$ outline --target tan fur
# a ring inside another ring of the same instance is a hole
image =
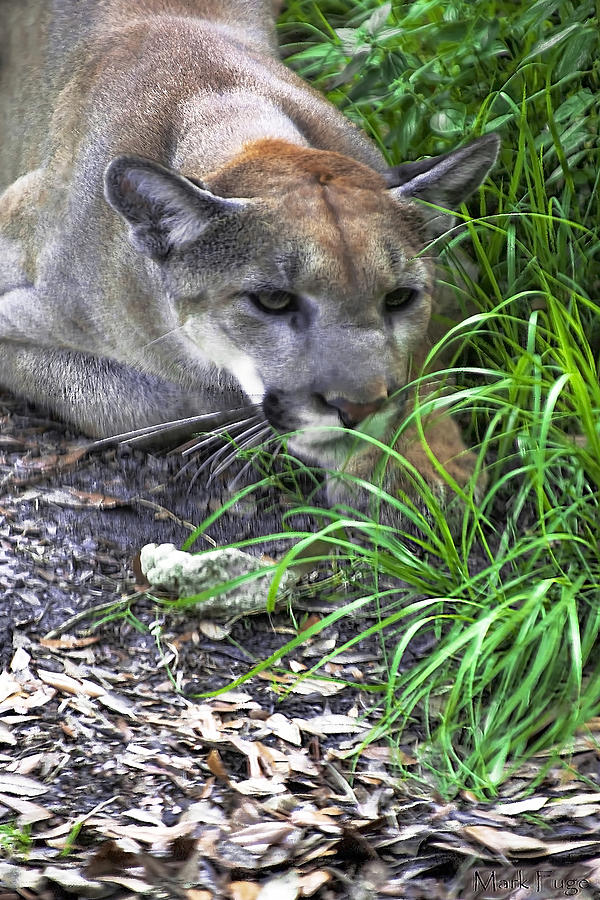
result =
[[[432,163],[432,175],[389,190],[390,175],[377,149],[328,103],[277,61],[271,0],[89,0],[0,0],[0,126],[0,347],[0,382],[90,434],[105,435],[186,415],[227,409],[248,399],[262,403],[266,416],[282,431],[309,426],[292,441],[292,448],[318,463],[361,472],[374,466],[371,451],[356,450],[354,437],[329,431],[343,417],[383,438],[392,431],[404,415],[401,398],[381,404],[407,382],[414,353],[423,356],[432,301],[433,271],[423,247],[427,239],[427,217],[412,201],[412,196],[444,205],[461,200],[483,178],[496,153],[488,142]],[[457,428],[448,418],[432,427],[439,454],[447,461],[464,450]],[[385,297],[401,289],[416,297],[405,309],[389,313]],[[293,298],[283,316],[268,309],[271,295]],[[438,477],[426,460],[418,464],[430,480]],[[403,437],[407,452],[415,440]]]

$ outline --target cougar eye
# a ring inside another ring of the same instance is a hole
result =
[[[408,306],[420,297],[420,292],[418,288],[410,287],[399,287],[385,296],[385,303],[386,309],[390,311],[395,311]]]
[[[258,308],[267,313],[276,314],[286,312],[292,310],[296,305],[296,298],[293,294],[283,291],[263,291],[255,293],[249,293],[248,297]]]

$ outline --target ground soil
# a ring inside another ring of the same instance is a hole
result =
[[[182,897],[192,900],[284,900],[303,896],[326,900],[386,897],[423,898],[600,896],[600,782],[597,743],[578,746],[568,778],[560,767],[547,773],[542,807],[485,807],[466,795],[449,802],[406,781],[419,728],[407,735],[399,769],[383,741],[354,759],[350,754],[379,715],[369,688],[382,669],[378,642],[367,642],[342,655],[324,672],[355,687],[309,681],[298,691],[282,668],[210,700],[198,695],[225,686],[291,639],[309,615],[309,623],[333,608],[331,597],[317,590],[297,610],[245,617],[221,634],[195,610],[172,616],[145,594],[134,559],[146,542],[182,544],[192,529],[227,498],[227,474],[207,491],[203,481],[180,476],[181,458],[120,447],[84,453],[82,439],[7,396],[0,396],[0,661],[0,876],[1,898],[129,896]],[[290,504],[284,494],[263,492],[215,521],[196,549],[277,531]],[[302,671],[350,637],[357,624],[345,618],[286,658],[285,670]],[[506,803],[522,790],[527,778],[517,777],[506,786]],[[123,600],[117,617],[107,615],[105,605]],[[411,647],[413,656],[427,651],[424,644]],[[280,548],[272,544],[262,549],[275,555]],[[566,893],[569,878],[576,893]]]

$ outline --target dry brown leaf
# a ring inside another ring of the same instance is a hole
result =
[[[302,742],[300,731],[297,724],[289,719],[281,713],[275,713],[268,718],[265,722],[265,726],[269,728],[274,735],[296,746],[300,746]]]
[[[182,815],[180,821],[225,826],[227,820],[225,814],[222,809],[214,804],[209,802],[205,799],[196,802],[189,805]]]
[[[98,699],[101,704],[112,711],[135,720],[137,719],[135,708],[131,703],[122,697],[111,692],[106,691],[106,692],[99,696]]]
[[[133,809],[129,810],[124,810],[122,814],[127,817],[139,822],[159,827],[163,824],[162,821],[158,815],[154,814],[148,810],[140,809]]]
[[[7,699],[22,693],[23,689],[21,683],[6,671],[5,671],[0,673],[0,710],[2,710],[4,704]]]
[[[290,766],[287,755],[276,748],[268,746],[257,740],[255,744],[261,766],[264,774],[271,776],[277,774],[285,776],[289,775],[290,770]]]
[[[233,711],[241,709],[250,709],[254,710],[259,708],[258,704],[251,694],[232,690],[225,693],[214,699],[212,703],[212,709],[217,712],[222,711]]]
[[[19,774],[6,773],[0,773],[0,792],[6,793],[23,797],[34,797],[39,796],[48,792],[50,787],[36,780]]]
[[[0,804],[18,813],[18,825],[20,827],[55,817],[54,813],[37,804],[30,801],[16,798],[7,794],[0,793]]]
[[[48,841],[63,837],[67,835],[72,831],[73,825],[73,821],[66,821],[45,831],[44,832],[44,840]]]
[[[360,754],[363,759],[385,763],[389,763],[392,754],[390,746],[382,746],[374,744],[368,744],[362,749]],[[412,764],[417,761],[401,750],[398,749],[393,752],[394,759],[404,765]]]
[[[290,817],[290,821],[295,825],[313,827],[330,834],[340,834],[342,830],[341,825],[328,815],[320,811],[307,808],[300,808],[293,811]]]
[[[476,810],[472,811],[477,820],[484,820],[493,823],[493,827],[503,826],[507,829],[515,828],[519,827],[519,820],[513,817],[500,814],[493,809],[489,810],[478,807]]]
[[[122,506],[128,505],[129,501],[114,497],[98,493],[93,493],[74,489],[74,488],[65,487],[51,490],[41,494],[41,498],[46,502],[55,504],[62,507],[78,509],[89,508],[101,510],[111,509]]]
[[[76,729],[72,725],[65,722],[60,723],[60,727],[64,734],[70,738],[74,740],[78,737],[78,733]]]
[[[107,837],[116,839],[126,838],[136,842],[153,846],[164,850],[177,838],[191,834],[196,828],[196,822],[181,822],[172,826],[149,826],[123,825],[117,820],[93,816],[88,819],[88,825]]]
[[[32,896],[29,893],[25,894],[24,891],[34,891],[36,895],[40,895],[46,886],[46,882],[43,874],[40,869],[30,869],[26,868],[21,865],[14,865],[0,860],[0,885],[4,888],[8,888],[18,891],[24,897]]]
[[[60,638],[54,639],[43,638],[39,640],[39,644],[44,647],[57,650],[64,649],[69,650],[83,648],[98,643],[101,639],[99,635],[79,638],[68,635]]]
[[[516,834],[486,826],[467,826],[462,829],[463,833],[474,839],[488,848],[506,855],[521,857],[541,855],[550,855],[572,851],[587,846],[600,845],[600,841],[596,839],[568,841],[549,841],[545,842],[526,836]]]
[[[285,786],[275,778],[271,779],[264,777],[256,777],[235,783],[231,782],[231,787],[238,792],[246,796],[263,796],[284,793],[286,790]]]
[[[263,821],[238,830],[230,834],[229,840],[247,848],[254,853],[263,853],[271,844],[281,844],[293,833],[298,830],[288,823]]]
[[[508,803],[502,803],[498,804],[494,807],[493,811],[503,815],[517,815],[524,812],[536,811],[540,809],[547,803],[549,798],[545,796],[537,796],[528,798],[524,800]]]
[[[31,660],[31,656],[23,647],[19,647],[14,654],[10,664],[11,671],[16,672],[21,672],[27,669]]]
[[[320,658],[330,653],[337,646],[337,637],[331,638],[322,638],[318,639],[314,638],[304,645],[301,650],[303,658],[308,659],[316,657]]]
[[[330,881],[332,877],[331,873],[323,870],[317,870],[300,876],[300,896],[305,897],[312,897],[322,887]]]
[[[74,894],[81,897],[89,898],[102,897],[106,895],[106,890],[99,882],[90,880],[86,878],[75,868],[71,864],[67,864],[67,867],[53,866],[46,866],[43,871],[44,876],[49,880],[59,885],[63,888],[70,894]]]
[[[329,662],[323,666],[323,671],[328,675],[334,677],[341,677],[342,673],[346,672],[350,676],[352,680],[356,681],[363,680],[364,676],[362,672],[354,667],[348,669],[345,665]]]
[[[258,896],[258,900],[297,900],[300,894],[300,886],[298,873],[294,871],[289,871],[282,875],[274,877],[264,884]]]
[[[250,778],[261,778],[263,774],[263,770],[260,760],[259,749],[255,742],[242,739],[235,735],[231,735],[228,742],[247,758],[248,766],[248,771]]]
[[[347,684],[342,682],[328,681],[312,678],[305,678],[295,683],[291,688],[291,692],[304,696],[317,694],[323,697],[333,696],[347,688]]]
[[[196,628],[182,632],[171,640],[170,644],[177,650],[189,643],[196,644],[199,642],[199,635]],[[139,555],[138,553],[132,562],[137,583],[141,583],[140,579],[137,574],[136,567],[136,560],[138,566],[140,565],[139,560]],[[140,570],[140,575],[143,581],[143,577]]]
[[[320,770],[318,765],[310,758],[307,751],[290,752],[286,758],[290,769],[294,772],[314,776],[318,775]]]
[[[211,640],[218,641],[225,640],[231,632],[232,626],[221,625],[211,620],[200,620],[198,627],[204,636]]]
[[[595,815],[600,811],[600,805],[596,804],[585,805],[585,804],[572,805],[566,802],[557,806],[549,807],[543,812],[544,820],[548,822],[556,819],[565,818],[572,819],[583,818],[588,816]]]
[[[271,684],[277,684],[288,685],[293,684],[296,680],[293,675],[289,673],[280,674],[269,671],[267,672],[261,672],[257,673],[256,677],[262,680],[268,681]]]
[[[299,629],[300,634],[312,627],[314,625],[321,621],[322,617],[314,612],[313,614],[309,615]]]
[[[261,886],[255,882],[243,881],[245,882],[231,882],[228,889],[231,900],[255,900],[259,895],[261,890]]]
[[[600,848],[600,840],[594,839],[587,840],[578,840],[570,841],[566,840],[562,841],[546,841],[547,854],[551,855],[571,852],[584,847],[592,847],[595,845]]]
[[[98,877],[97,881],[101,883],[105,883],[117,885],[129,891],[135,896],[147,896],[152,894],[153,890],[153,886],[142,879],[124,875],[108,875]],[[103,897],[107,895],[103,893],[99,896]],[[84,895],[89,897],[89,894]]]
[[[207,704],[196,704],[188,702],[182,716],[182,721],[185,726],[190,727],[199,732],[206,741],[217,741],[222,739],[222,723],[214,714],[212,708]],[[156,719],[157,724],[165,725],[168,727],[173,727],[173,720],[159,718]]]
[[[58,454],[51,454],[41,457],[22,457],[16,460],[16,464],[19,469],[24,469],[27,471],[44,471],[47,469],[56,468],[59,457]]]
[[[533,754],[532,760],[543,759],[556,756],[565,757],[571,757],[577,753],[589,750],[598,750],[598,745],[594,740],[590,740],[589,736],[580,734],[562,747],[552,746],[544,750],[541,750]],[[519,775],[525,767],[524,766],[519,769]]]
[[[221,757],[218,751],[213,749],[209,753],[206,760],[206,763],[210,771],[218,778],[228,784],[230,781],[229,776],[222,761]]]
[[[33,442],[29,442],[22,438],[18,438],[11,435],[0,434],[0,445],[1,449],[24,448],[22,447],[33,448],[36,446]],[[0,426],[5,426],[9,420],[7,416],[2,416],[0,419]],[[5,514],[3,507],[0,513]]]
[[[237,731],[247,728],[248,720],[247,716],[243,716],[236,719],[231,719],[223,723],[223,729],[227,731]]]
[[[319,840],[314,847],[303,853],[298,862],[304,865],[316,859],[322,860],[336,855],[339,844],[339,838],[324,838]]]
[[[38,707],[47,704],[56,695],[56,691],[51,687],[44,685],[29,695],[24,692],[19,694],[13,694],[2,703],[0,703],[0,713],[5,713],[11,710],[18,714],[25,714]]]
[[[106,693],[105,689],[96,684],[85,679],[76,679],[63,673],[56,673],[44,670],[38,669],[37,672],[39,678],[47,684],[65,693],[76,695],[81,694],[95,699],[100,697]]]
[[[359,733],[368,730],[369,726],[365,724],[358,723],[355,718],[346,715],[334,714],[325,714],[308,719],[293,718],[293,722],[303,731],[321,737],[333,734],[342,734]]]
[[[538,854],[545,855],[547,851],[547,845],[538,839],[502,830],[489,826],[465,826],[462,830],[463,834],[493,850],[504,855],[515,855]]]
[[[0,723],[0,744],[5,744],[11,746],[17,745],[17,740],[12,733],[7,727]]]
[[[552,805],[564,803],[571,805],[585,804],[586,805],[600,802],[600,792],[596,792],[592,793],[582,793],[571,796],[567,796],[563,798],[552,798]]]
[[[431,840],[431,847],[450,851],[453,854],[460,854],[472,860],[474,852],[472,843],[468,843],[453,836],[453,840],[441,840],[443,839]],[[497,856],[482,850],[477,850],[477,859],[481,861],[497,862]]]

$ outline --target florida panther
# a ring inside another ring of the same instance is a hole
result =
[[[182,417],[228,409],[249,401],[257,405],[278,432],[299,431],[289,442],[295,453],[320,465],[370,477],[379,457],[375,450],[357,446],[351,429],[389,438],[411,406],[402,388],[425,356],[434,282],[431,259],[420,252],[429,240],[447,229],[449,218],[428,203],[451,210],[479,186],[495,161],[499,141],[491,134],[448,154],[389,170],[378,149],[336,109],[278,61],[270,0],[0,0],[0,347],[0,383],[90,435],[103,436]],[[474,458],[465,448],[456,424],[445,414],[424,423],[428,445],[461,485],[473,474]],[[396,446],[433,485],[440,481],[415,431],[407,428]],[[404,476],[399,466],[385,477],[390,491],[401,487]],[[344,487],[331,480],[331,500],[345,499]]]

